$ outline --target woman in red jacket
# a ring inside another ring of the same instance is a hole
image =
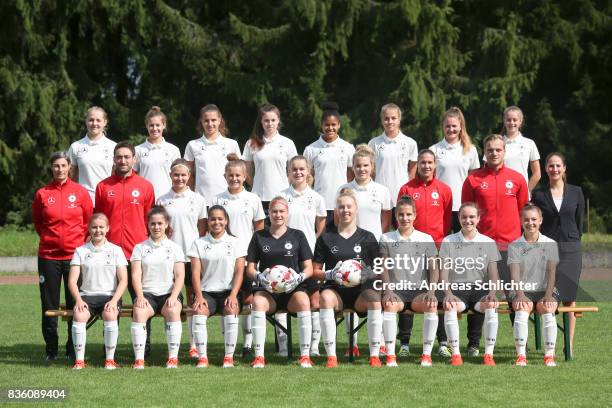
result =
[[[66,152],[55,152],[49,160],[49,171],[53,178],[51,182],[37,191],[32,206],[33,223],[40,238],[38,256],[39,285],[42,310],[42,331],[46,346],[46,360],[53,360],[57,358],[58,350],[57,317],[45,317],[45,311],[59,308],[61,282],[63,277],[66,303],[68,309],[74,308],[74,301],[67,287],[67,283],[71,260],[75,249],[84,243],[87,233],[87,225],[93,210],[92,201],[86,189],[69,178],[70,159]],[[74,352],[71,339],[71,320],[68,324],[68,336],[66,346],[66,355],[73,358]]]

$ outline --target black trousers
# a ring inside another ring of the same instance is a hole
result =
[[[58,321],[57,317],[49,317],[45,316],[45,311],[58,309],[60,304],[60,292],[62,279],[63,279],[66,305],[66,309],[73,309],[75,303],[70,293],[67,285],[70,266],[70,260],[54,260],[38,258],[38,266],[40,297],[42,313],[41,321],[42,333],[46,346],[46,354],[54,356],[58,355],[58,336],[57,329]],[[67,331],[66,354],[73,353],[73,348],[71,331],[72,325],[72,320],[67,321]]]

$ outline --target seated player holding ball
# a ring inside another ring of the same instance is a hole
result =
[[[184,254],[181,248],[166,236],[169,229],[169,216],[164,207],[157,206],[152,208],[147,217],[149,236],[147,240],[136,245],[131,255],[132,269],[132,283],[136,297],[133,300],[133,319],[131,327],[132,342],[135,356],[134,369],[144,369],[144,359],[146,338],[147,334],[146,321],[158,313],[164,315],[168,350],[167,368],[178,368],[178,353],[180,345],[182,332],[181,314],[182,306],[182,297],[181,293],[184,279]]]
[[[461,230],[444,238],[441,245],[439,253],[441,264],[440,282],[445,285],[443,302],[444,310],[444,321],[449,345],[452,351],[451,364],[455,367],[463,364],[459,346],[459,330],[457,314],[469,309],[478,313],[484,313],[485,317],[484,327],[485,345],[484,365],[495,366],[493,355],[498,326],[496,287],[499,283],[497,263],[501,258],[495,242],[490,238],[479,233],[477,227],[480,217],[479,209],[475,203],[467,202],[462,204],[459,210],[459,219]],[[491,290],[478,289],[478,282],[494,285]],[[454,284],[460,289],[452,290],[450,284]]]
[[[261,368],[265,367],[264,350],[266,335],[266,313],[272,314],[279,310],[285,310],[291,313],[297,313],[299,332],[300,352],[299,365],[304,368],[312,367],[310,351],[312,329],[310,303],[307,291],[310,285],[306,280],[312,277],[312,253],[304,232],[287,227],[288,215],[288,203],[283,197],[275,197],[270,201],[269,210],[270,226],[269,230],[261,230],[254,233],[247,251],[247,276],[255,281],[253,301],[252,322],[253,338],[255,358],[252,363],[253,368]],[[278,289],[271,287],[270,272],[282,269],[282,265],[291,272],[289,279],[283,282]]]
[[[392,367],[397,365],[395,349],[397,331],[396,314],[406,310],[410,310],[416,313],[423,313],[423,353],[420,361],[422,366],[432,366],[431,354],[438,324],[438,316],[437,312],[438,302],[433,288],[429,290],[421,289],[422,282],[437,283],[439,271],[436,267],[435,259],[437,255],[437,249],[432,236],[414,229],[413,223],[416,218],[416,206],[412,198],[408,196],[403,196],[398,199],[395,214],[398,225],[397,230],[383,234],[380,243],[380,257],[395,259],[399,256],[404,259],[410,259],[409,269],[405,269],[396,265],[382,273],[382,280],[386,283],[399,284],[409,289],[403,290],[394,290],[388,287],[384,288],[382,299],[383,311],[383,331],[387,350],[386,365]]]
[[[239,314],[241,309],[240,289],[242,285],[245,260],[245,248],[230,231],[228,214],[224,207],[219,205],[212,205],[208,211],[208,233],[195,241],[187,254],[191,258],[193,288],[201,288],[194,293],[193,312],[193,335],[198,353],[197,369],[208,367],[207,348],[208,339],[207,320],[209,316],[221,310],[223,315],[222,320],[225,345],[225,353],[223,363],[224,368],[234,367],[233,357],[236,345],[238,333]]]
[[[327,368],[337,368],[336,343],[336,325],[335,314],[349,307],[362,315],[367,312],[368,335],[370,354],[370,366],[381,367],[379,355],[382,325],[380,293],[373,289],[373,280],[366,281],[366,271],[358,282],[347,281],[345,277],[349,274],[350,269],[346,269],[346,274],[340,273],[346,266],[352,264],[343,261],[356,260],[359,267],[371,268],[378,253],[378,244],[374,234],[356,226],[356,218],[358,210],[356,195],[348,188],[342,188],[338,196],[335,209],[338,222],[337,231],[325,232],[318,238],[315,247],[314,262],[315,278],[325,282],[321,288],[320,299],[320,316],[322,335],[327,356]]]
[[[534,308],[534,302],[536,312],[542,316],[544,329],[544,362],[546,366],[552,367],[556,366],[554,356],[557,333],[557,325],[555,314],[558,304],[559,297],[555,287],[555,275],[559,257],[557,243],[539,232],[543,221],[541,210],[535,205],[527,203],[521,211],[521,220],[524,234],[508,246],[508,263],[513,284],[522,286],[526,290],[515,290],[510,293],[512,308],[515,312],[515,318],[513,327],[517,357],[515,365],[520,366],[527,366],[526,351],[526,346],[528,334],[529,315]]]
[[[109,230],[109,220],[103,213],[94,213],[90,219],[88,228],[91,241],[76,249],[70,264],[70,271],[68,285],[75,302],[73,317],[72,335],[76,358],[73,369],[83,369],[86,365],[85,361],[86,329],[87,322],[92,315],[101,314],[104,324],[104,341],[106,353],[105,369],[112,370],[118,367],[114,359],[114,355],[118,337],[118,324],[117,320],[121,306],[121,298],[127,286],[127,262],[121,248],[107,241],[106,236]],[[83,282],[78,287],[79,276]]]

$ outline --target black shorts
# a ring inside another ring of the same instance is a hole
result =
[[[287,293],[281,293],[279,294],[275,293],[271,293],[264,288],[257,286],[253,288],[253,293],[260,292],[265,292],[269,294],[276,303],[276,311],[283,310],[283,311],[287,310],[287,307],[292,295],[298,292],[304,292],[308,295],[310,295],[309,290],[309,279],[308,279],[298,285],[296,289],[291,292]]]
[[[545,291],[537,291],[533,292],[524,292],[524,295],[531,301],[535,304],[539,302],[545,295]],[[512,304],[516,297],[516,292],[510,292],[509,297],[509,306],[512,310]],[[554,288],[552,295],[556,302],[559,303],[560,299],[560,295],[556,288]]]
[[[163,307],[167,300],[170,295],[170,293],[163,295],[155,295],[151,293],[146,292],[142,294],[149,303],[155,314],[161,314]],[[183,297],[180,293],[177,298],[178,302],[181,303],[181,309],[182,307]]]
[[[409,310],[413,311],[412,306],[412,301],[419,295],[427,292],[423,290],[406,290],[404,291],[394,291],[395,295],[397,295],[402,301],[404,305],[403,309],[399,313]]]
[[[225,301],[231,292],[230,289],[226,291],[216,292],[211,292],[201,291],[202,295],[206,301],[208,306],[209,315],[211,316],[217,313],[223,313],[224,305]],[[243,306],[242,301],[242,296],[238,292],[237,299],[239,307],[239,311],[241,311]],[[195,293],[194,298],[195,300]]]
[[[379,291],[375,291],[373,287],[373,280],[367,280],[364,284],[353,287],[344,287],[339,285],[335,282],[326,282],[320,286],[320,290],[321,292],[328,289],[336,292],[342,301],[342,305],[344,309],[349,308],[354,310],[354,306],[356,301],[363,291],[370,290],[374,291],[376,296],[378,296]],[[366,313],[357,312],[360,317],[366,317]],[[371,301],[379,301],[382,299],[378,298]]]
[[[188,287],[192,287],[192,273],[191,262],[185,262],[184,265],[185,265],[184,284],[186,288]]]
[[[457,290],[458,291],[452,290],[453,295],[460,299],[466,306],[466,310],[472,310],[473,312],[480,313],[475,309],[475,305],[484,297],[490,292],[483,290],[463,290],[465,291]]]
[[[102,295],[84,295],[80,297],[87,305],[89,309],[90,315],[100,315],[103,311],[105,306],[112,298],[112,296]],[[122,303],[121,299],[118,300],[117,307],[119,312],[121,311],[121,307]]]

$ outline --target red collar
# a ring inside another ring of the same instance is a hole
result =
[[[54,188],[56,189],[60,189],[67,186],[73,182],[71,180],[68,176],[66,180],[63,184],[55,180],[52,180],[50,184],[49,182],[49,186]]]
[[[127,176],[128,177],[123,177],[116,174],[114,174],[111,176],[115,182],[127,182],[131,180],[136,174],[134,171],[133,169],[131,175]]]

